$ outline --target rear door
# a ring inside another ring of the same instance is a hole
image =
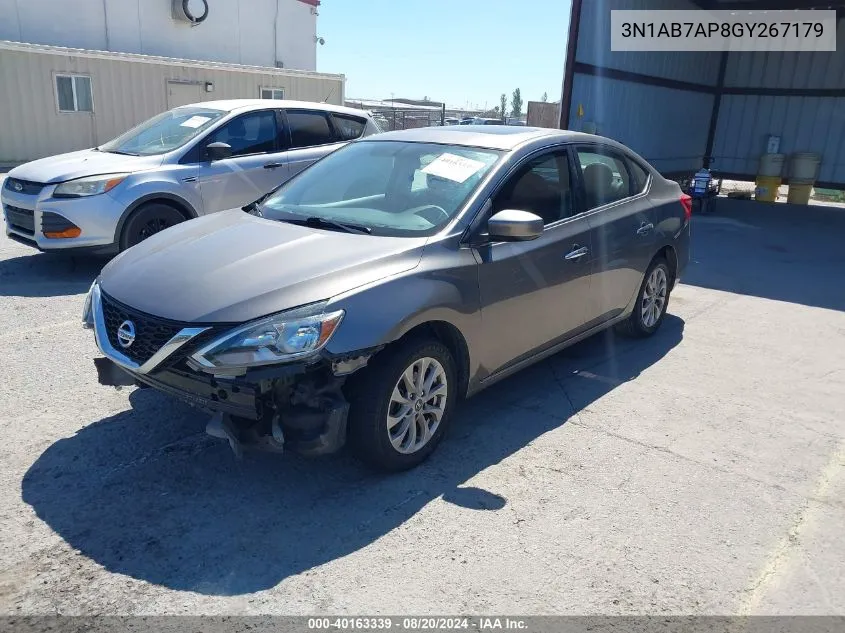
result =
[[[285,158],[284,131],[276,109],[264,109],[250,112],[237,116],[209,134],[200,145],[199,182],[205,213],[243,206],[261,197],[287,178]],[[232,157],[211,162],[205,151],[207,144],[221,142],[229,144],[232,149]]]
[[[292,177],[324,156],[342,146],[347,141],[336,130],[330,113],[319,110],[297,109],[286,109],[284,113],[289,137],[289,145],[290,149],[287,153],[288,177]]]
[[[591,291],[591,324],[609,319],[621,313],[632,299],[639,288],[645,271],[656,248],[653,209],[646,195],[649,183],[632,170],[628,162],[630,158],[623,153],[607,146],[580,143],[575,149],[581,203],[592,229],[592,241],[595,252]]]
[[[499,242],[480,247],[477,251],[480,262],[478,270],[482,309],[483,347],[480,361],[491,374],[504,369],[556,342],[580,332],[587,318],[587,303],[589,299],[592,250],[590,240],[591,228],[584,214],[578,214],[574,202],[572,186],[574,174],[566,148],[558,148],[531,157],[506,180],[493,197],[491,214],[509,208],[535,213],[544,219],[544,232],[538,239],[525,242]]]

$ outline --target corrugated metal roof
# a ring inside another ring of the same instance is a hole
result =
[[[139,63],[172,65],[182,67],[191,67],[227,71],[231,71],[275,75],[285,77],[311,77],[345,79],[343,74],[322,73],[311,71],[259,66],[254,66],[220,62],[182,59],[130,53],[82,49],[0,40],[0,50],[4,50],[94,59],[117,60]]]

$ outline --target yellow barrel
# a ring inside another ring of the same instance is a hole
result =
[[[790,181],[805,183],[811,183],[815,181],[818,176],[821,158],[820,154],[812,153],[795,153],[790,156],[789,177]]]
[[[790,182],[788,189],[787,203],[792,204],[807,205],[813,190],[813,183],[796,183]]]
[[[774,177],[778,177],[782,176],[782,172],[785,159],[785,154],[765,154],[760,157],[758,171],[758,176]]]
[[[774,202],[777,200],[778,190],[781,184],[782,180],[780,176],[764,176],[758,175],[756,179],[755,200],[763,202]]]

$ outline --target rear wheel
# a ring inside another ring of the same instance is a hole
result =
[[[638,294],[636,304],[629,318],[617,326],[618,332],[630,336],[641,337],[650,336],[658,329],[664,318],[668,304],[670,289],[671,272],[665,259],[659,257],[652,262],[645,275]]]
[[[120,251],[125,250],[139,243],[150,236],[185,220],[184,215],[174,207],[161,203],[150,203],[141,206],[130,215],[123,228],[120,240]]]
[[[379,469],[394,471],[410,469],[423,461],[433,452],[447,428],[452,407],[457,397],[457,387],[455,363],[450,351],[441,342],[431,339],[415,339],[399,344],[395,349],[387,350],[374,359],[373,363],[347,383],[346,390],[350,403],[349,422],[349,439],[351,447],[362,460]]]

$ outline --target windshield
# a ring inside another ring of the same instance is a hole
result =
[[[139,125],[113,140],[99,147],[99,151],[123,154],[146,156],[163,154],[178,148],[202,132],[227,113],[223,111],[199,107],[180,107],[161,114]]]
[[[262,215],[270,219],[297,221],[314,218],[351,224],[368,229],[375,235],[408,236],[432,235],[453,218],[476,187],[502,155],[499,151],[459,146],[391,141],[359,141],[348,145],[327,156],[284,185],[260,205]]]

